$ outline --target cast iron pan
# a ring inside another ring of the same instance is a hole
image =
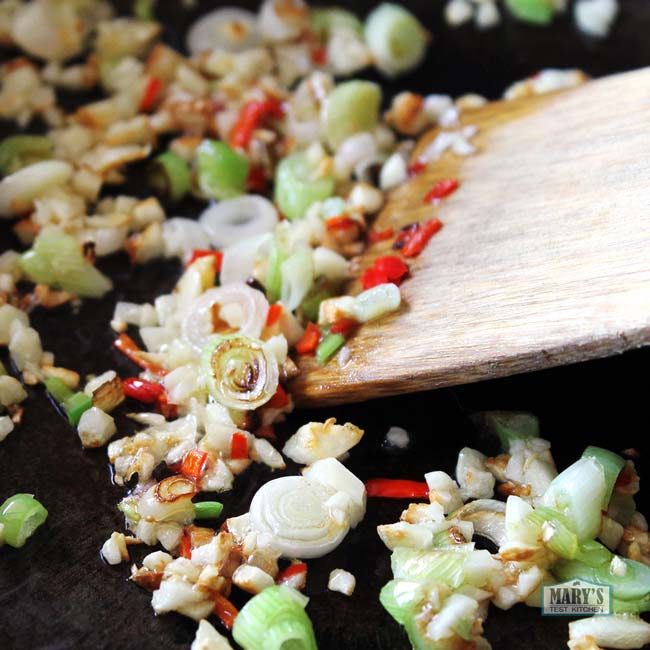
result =
[[[113,530],[121,530],[124,523],[115,505],[124,492],[112,485],[105,450],[82,451],[77,437],[40,389],[31,389],[23,423],[0,447],[0,501],[17,492],[32,492],[48,507],[50,518],[22,550],[0,549],[0,649],[5,650],[177,650],[188,650],[196,625],[178,614],[154,617],[149,594],[126,581],[128,566],[109,567],[100,560],[99,548]],[[288,433],[305,421],[332,416],[358,424],[368,433],[351,455],[349,467],[362,479],[380,476],[420,479],[425,470],[442,469],[452,473],[458,450],[465,444],[495,453],[494,443],[480,439],[467,418],[473,411],[489,409],[529,410],[541,416],[543,436],[553,441],[553,452],[560,468],[575,460],[588,443],[620,450],[635,446],[641,454],[637,464],[642,477],[650,475],[650,463],[646,454],[649,423],[646,373],[650,360],[650,350],[641,350],[615,358],[430,393],[373,401],[360,405],[295,414],[285,426]],[[508,83],[548,66],[577,66],[596,76],[650,64],[650,4],[645,0],[622,0],[622,15],[608,41],[596,42],[578,35],[569,19],[557,20],[552,29],[538,29],[515,24],[507,18],[499,28],[482,34],[470,27],[452,31],[441,25],[442,1],[409,2],[436,36],[426,64],[397,84],[384,84],[388,95],[400,88],[456,94],[474,91],[496,98]],[[312,597],[308,608],[321,650],[407,650],[410,645],[399,627],[383,610],[376,599],[380,588],[390,577],[389,554],[375,535],[375,525],[395,521],[406,503],[371,499],[365,520],[335,553],[309,564],[308,595]],[[115,299],[146,301],[174,286],[180,267],[173,263],[156,263],[133,270],[121,254],[100,264],[115,279],[115,292],[102,301],[87,301],[77,312],[66,306],[53,311],[36,311],[31,315],[47,349],[56,353],[57,363],[87,374],[113,368],[126,377],[136,370],[113,350],[109,323]],[[492,608],[486,634],[495,649],[565,649],[568,619],[541,617],[539,611],[520,606],[506,613]],[[225,517],[245,512],[256,489],[272,475],[258,466],[238,478],[233,491],[223,497]],[[201,11],[220,3],[200,2],[200,10],[184,13],[177,2],[159,2],[159,16],[166,23],[165,40],[181,48],[185,26]],[[338,566],[356,574],[358,587],[351,598],[326,591],[328,571]],[[401,454],[388,453],[381,441],[390,425],[404,426],[412,435],[413,446]],[[6,224],[0,225],[0,250],[16,245]],[[120,432],[130,432],[124,407],[117,417]],[[374,3],[356,2],[347,4],[364,14]],[[650,512],[647,490],[639,501],[639,510]],[[2,137],[12,131],[12,124],[3,124]],[[198,206],[188,205],[180,212],[190,214]],[[137,193],[140,188],[136,179],[129,191]]]

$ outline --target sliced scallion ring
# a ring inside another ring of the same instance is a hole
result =
[[[253,195],[247,195],[214,203],[212,203],[201,215],[199,220],[214,247],[224,248],[249,238],[272,232],[278,223],[278,213],[273,204],[267,199],[261,196]]]
[[[312,624],[304,610],[307,600],[301,593],[287,586],[273,586],[265,589],[250,600],[240,611],[233,626],[233,638],[245,650],[317,650],[317,647]]]
[[[273,544],[285,557],[307,559],[326,555],[339,545],[349,530],[349,519],[337,520],[333,515],[327,502],[336,492],[333,488],[299,476],[285,476],[268,482],[259,489],[253,499],[250,509],[251,524],[254,530],[260,534],[270,535],[273,540]]]
[[[189,192],[191,185],[191,175],[188,163],[180,156],[172,151],[168,151],[154,158],[148,169],[148,183],[154,192],[163,199],[178,202]]]
[[[414,68],[423,58],[426,50],[427,40],[427,33],[415,16],[402,6],[390,3],[383,3],[371,12],[365,23],[365,36],[366,42],[374,57],[377,67],[388,76],[393,76]]]
[[[202,355],[201,366],[202,374],[206,387],[213,398],[225,407],[240,410],[254,410],[269,401],[277,390],[279,378],[279,369],[276,359],[259,339],[241,335],[229,335],[218,337],[205,348]]]
[[[47,518],[48,513],[42,504],[29,494],[16,494],[5,501],[0,508],[0,522],[4,527],[3,531],[5,543],[15,548],[21,548],[26,541]]]
[[[53,153],[54,147],[53,142],[48,138],[44,136],[24,135],[14,135],[6,138],[0,142],[0,174],[5,175],[12,174],[20,169],[31,164],[51,158]]]

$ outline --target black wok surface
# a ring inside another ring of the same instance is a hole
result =
[[[100,560],[99,548],[112,531],[122,529],[123,521],[115,505],[124,492],[112,485],[105,450],[83,451],[75,434],[40,389],[30,389],[24,421],[0,446],[0,501],[17,492],[32,492],[48,507],[50,517],[23,549],[0,548],[0,650],[66,650],[71,649],[172,650],[189,648],[196,625],[178,614],[154,617],[149,594],[127,582],[128,566],[109,567]],[[381,476],[420,479],[424,472],[439,468],[452,473],[458,450],[467,444],[494,453],[493,443],[479,439],[467,416],[482,409],[526,409],[541,416],[543,436],[551,440],[559,467],[572,463],[587,444],[601,444],[617,451],[634,446],[642,453],[637,465],[642,477],[650,475],[647,438],[649,424],[646,370],[650,361],[650,350],[641,350],[615,358],[484,383],[321,411],[296,413],[286,425],[287,433],[308,420],[332,416],[359,424],[367,433],[362,443],[352,451],[349,466],[362,479]],[[650,64],[650,4],[645,0],[622,0],[622,15],[608,41],[598,42],[581,37],[568,19],[557,20],[552,29],[537,29],[513,23],[507,17],[499,28],[480,34],[472,26],[452,31],[441,25],[442,2],[409,2],[436,36],[426,64],[397,84],[384,84],[388,93],[400,88],[456,94],[474,91],[496,98],[507,84],[547,66],[579,67],[596,76]],[[308,607],[321,650],[407,650],[407,638],[377,602],[378,591],[390,577],[389,554],[375,535],[376,524],[395,521],[406,503],[398,501],[370,500],[365,520],[332,555],[309,563],[308,595],[313,597]],[[174,286],[180,267],[173,263],[158,263],[132,270],[125,256],[117,256],[101,264],[115,279],[116,291],[102,301],[87,301],[77,312],[66,306],[50,312],[34,311],[31,320],[42,336],[45,348],[56,353],[57,364],[92,374],[112,367],[125,377],[136,370],[111,347],[114,336],[108,326],[115,300],[146,301]],[[493,609],[487,623],[487,637],[498,650],[566,648],[567,618],[542,618],[538,611],[519,606],[506,613]],[[257,466],[237,479],[234,491],[224,496],[224,517],[244,513],[255,490],[272,474]],[[180,46],[183,29],[199,11],[184,14],[176,2],[159,2],[167,41]],[[326,591],[328,571],[338,566],[355,573],[359,585],[351,598]],[[382,438],[391,424],[405,427],[412,435],[412,447],[399,455],[383,449]],[[7,224],[0,223],[0,251],[15,245]],[[123,407],[117,418],[119,431],[131,432]],[[364,13],[374,2],[347,3]],[[650,512],[648,492],[638,508]],[[1,135],[11,133],[12,125],[4,124]],[[202,10],[220,3],[199,2]]]

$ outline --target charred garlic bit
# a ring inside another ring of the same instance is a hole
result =
[[[339,458],[359,443],[365,432],[349,422],[343,425],[336,425],[336,418],[330,418],[324,423],[311,422],[302,426],[287,442],[282,450],[285,455],[295,462],[300,464],[309,465],[319,460],[332,457]]]

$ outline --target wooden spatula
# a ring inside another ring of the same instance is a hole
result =
[[[464,159],[449,153],[394,192],[374,228],[395,228],[437,216],[445,225],[411,264],[412,277],[402,283],[403,306],[400,312],[363,326],[348,343],[352,357],[343,368],[334,360],[322,368],[311,358],[301,360],[302,373],[290,387],[300,404],[308,406],[360,401],[376,397],[477,381],[605,356],[650,343],[650,68],[587,83],[562,93],[488,105],[462,114],[462,123],[478,126],[478,154]],[[422,199],[438,180],[457,177],[460,189],[435,207]],[[391,241],[373,245],[359,260],[359,269],[366,269],[378,255],[391,254]],[[436,134],[428,133],[414,152],[416,158]]]

